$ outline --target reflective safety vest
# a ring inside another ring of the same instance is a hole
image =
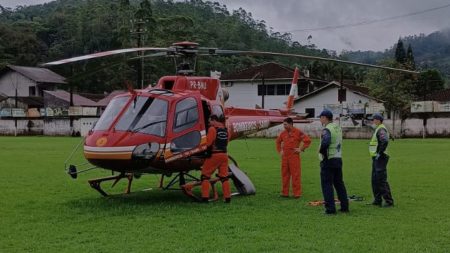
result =
[[[384,124],[379,124],[381,125],[378,125],[374,132],[372,137],[369,143],[369,153],[371,157],[375,157],[377,154],[377,149],[378,143],[377,134],[380,129],[385,129],[385,130],[387,134],[387,138],[389,139],[389,134]],[[386,148],[385,153],[387,153],[387,149]]]
[[[325,128],[329,130],[331,134],[331,142],[328,148],[328,159],[337,158],[342,158],[342,131],[338,124],[332,123],[328,123]],[[319,155],[319,159],[322,160],[322,157],[320,153]],[[320,144],[319,146],[319,151],[320,149]]]

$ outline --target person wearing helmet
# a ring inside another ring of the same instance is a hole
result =
[[[210,184],[209,180],[216,169],[219,169],[218,175],[222,184],[223,197],[226,204],[231,202],[231,193],[228,175],[228,161],[227,148],[229,137],[228,131],[225,125],[225,119],[221,117],[221,118],[215,115],[211,115],[209,121],[210,125],[207,136],[207,143],[209,156],[204,162],[201,173],[201,182],[202,200],[207,203],[209,200],[209,196]]]
[[[305,134],[299,129],[294,127],[292,118],[288,118],[284,119],[283,124],[285,130],[280,133],[276,140],[276,147],[277,151],[281,156],[281,168],[282,184],[281,197],[289,197],[290,182],[292,179],[292,189],[294,198],[300,198],[302,193],[301,184],[301,164],[300,153],[310,146],[311,140],[309,136]]]
[[[346,188],[343,180],[342,165],[342,131],[339,125],[333,123],[333,116],[332,112],[328,110],[323,110],[320,115],[320,121],[323,127],[321,135],[319,150],[321,185],[324,200],[325,214],[336,214],[336,210],[334,198],[334,190],[335,188],[340,204],[340,212],[349,212],[349,203]]]
[[[375,113],[372,118],[373,123],[375,127],[375,130],[369,144],[369,153],[372,159],[372,175],[371,180],[374,199],[371,204],[377,206],[382,206],[382,199],[384,199],[385,203],[384,207],[392,207],[394,204],[389,184],[387,181],[387,164],[389,160],[389,156],[387,154],[387,149],[389,138],[389,134],[386,128],[383,123],[384,118],[381,114]]]

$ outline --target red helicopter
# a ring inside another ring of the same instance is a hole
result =
[[[281,124],[286,117],[292,117],[295,122],[310,122],[301,114],[297,114],[292,111],[294,97],[296,93],[299,70],[295,69],[290,93],[287,99],[286,107],[281,109],[254,109],[226,107],[225,103],[229,94],[222,88],[218,79],[209,77],[192,76],[194,72],[191,67],[195,66],[197,55],[259,55],[295,57],[307,59],[332,61],[399,71],[392,68],[310,56],[269,52],[224,50],[198,47],[198,43],[188,42],[179,42],[167,48],[136,48],[115,50],[47,63],[43,66],[57,65],[106,56],[134,52],[152,51],[157,53],[135,57],[130,59],[163,56],[168,56],[182,60],[177,69],[177,75],[161,77],[156,86],[138,90],[130,89],[128,93],[119,95],[112,99],[96,124],[84,140],[84,156],[94,167],[78,171],[75,165],[65,165],[67,171],[75,179],[79,173],[95,168],[101,168],[119,173],[117,175],[89,180],[89,185],[103,195],[108,195],[101,187],[102,182],[113,181],[113,187],[120,179],[128,179],[128,185],[125,192],[129,194],[133,179],[145,174],[161,174],[160,189],[180,189],[189,196],[197,200],[200,199],[193,193],[192,188],[200,184],[200,180],[191,174],[190,171],[200,170],[205,159],[207,129],[209,116],[214,115],[225,118],[231,140]],[[239,195],[250,195],[255,193],[255,187],[246,174],[240,170],[236,161],[230,156],[229,175]],[[164,178],[175,175],[165,186]],[[212,186],[218,179],[210,179]],[[212,188],[217,199],[217,193],[214,187]],[[399,70],[412,73],[413,71]]]

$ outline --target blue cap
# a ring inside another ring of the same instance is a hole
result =
[[[320,117],[324,116],[328,118],[328,119],[332,119],[333,117],[333,113],[329,110],[326,109],[322,111],[319,116]]]
[[[382,121],[384,120],[384,117],[379,113],[375,113],[374,115],[373,113],[372,119],[376,119]]]

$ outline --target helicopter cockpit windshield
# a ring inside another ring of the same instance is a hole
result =
[[[153,135],[161,137],[165,137],[168,107],[168,102],[162,99],[144,96],[139,96],[132,98],[133,99],[113,128],[117,131],[130,131]],[[131,97],[127,96],[125,97],[119,97],[111,101],[101,118],[97,124],[95,130],[104,130],[108,128],[113,121],[114,117],[127,102]]]

